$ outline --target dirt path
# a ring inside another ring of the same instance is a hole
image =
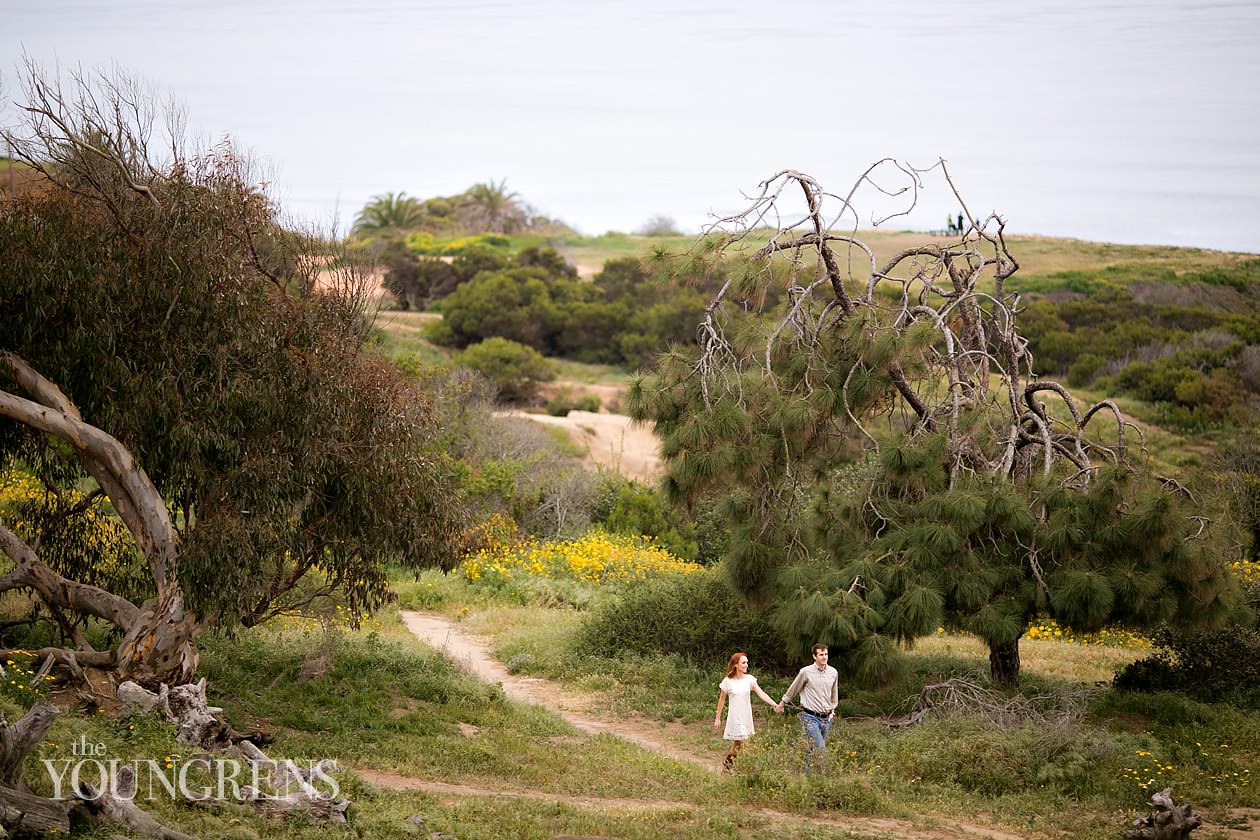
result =
[[[612,734],[653,752],[717,773],[717,755],[699,755],[683,750],[659,736],[663,726],[657,722],[592,718],[584,712],[594,700],[546,679],[511,676],[502,664],[493,659],[484,641],[465,634],[456,624],[442,615],[404,611],[400,614],[409,630],[423,641],[445,652],[459,667],[484,680],[500,683],[506,696],[517,701],[541,706],[555,713],[581,731],[591,734]],[[758,813],[780,825],[798,827],[809,825],[832,827],[873,837],[890,836],[912,840],[1024,840],[1022,836],[953,820],[939,820],[924,828],[903,820],[863,817],[827,817],[790,814],[769,809],[758,809]],[[358,770],[359,775],[368,782],[391,790],[419,790],[445,797],[505,796],[562,803],[601,810],[613,809],[646,810],[696,809],[696,805],[676,801],[581,797],[530,790],[492,789],[422,780],[380,771]]]
[[[486,681],[501,683],[506,696],[514,700],[544,707],[554,712],[577,729],[588,734],[610,734],[631,742],[647,750],[715,772],[717,768],[715,758],[685,751],[652,734],[661,730],[659,723],[650,726],[630,721],[591,717],[584,712],[593,705],[593,698],[573,692],[553,682],[543,679],[510,675],[503,665],[493,659],[488,648],[483,642],[465,634],[446,617],[403,610],[402,616],[409,630],[423,641],[442,651],[464,670]]]
[[[357,771],[363,779],[380,787],[393,790],[416,790],[435,795],[449,804],[465,797],[503,797],[564,804],[605,813],[612,810],[631,811],[696,811],[701,807],[691,803],[677,801],[573,796],[528,790],[513,790],[496,786],[492,789],[467,785],[421,780],[390,773],[373,771]],[[826,827],[875,838],[894,837],[903,840],[1024,840],[1018,836],[987,829],[956,824],[944,824],[921,828],[901,820],[865,817],[847,817],[841,818],[792,814],[765,808],[751,809],[772,823],[773,836],[791,836],[799,834],[804,826]]]

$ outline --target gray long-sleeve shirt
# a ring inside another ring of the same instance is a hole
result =
[[[800,691],[800,706],[811,711],[826,714],[834,710],[838,704],[838,671],[833,667],[828,665],[825,669],[819,669],[816,664],[810,664],[800,669],[796,677],[783,696],[784,704]]]

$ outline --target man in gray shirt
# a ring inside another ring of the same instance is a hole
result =
[[[786,703],[799,693],[801,710],[799,715],[808,744],[805,765],[806,772],[810,772],[812,760],[816,758],[821,766],[825,766],[826,754],[826,737],[833,722],[838,701],[838,671],[828,664],[829,654],[827,644],[814,644],[811,650],[814,664],[803,667],[775,707],[776,712],[782,714]]]

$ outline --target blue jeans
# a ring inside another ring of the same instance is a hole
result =
[[[826,737],[833,721],[833,718],[820,718],[806,712],[801,712],[799,716],[805,737],[808,743],[804,764],[805,773],[810,773],[811,765],[816,761],[819,767],[825,767],[826,757]]]

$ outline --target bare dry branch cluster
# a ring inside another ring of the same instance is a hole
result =
[[[898,349],[886,359],[866,350],[858,351],[844,380],[846,418],[877,449],[875,438],[849,408],[848,391],[856,375],[877,370],[891,379],[907,424],[914,429],[946,432],[950,444],[951,484],[964,470],[1016,477],[1040,470],[1048,475],[1055,461],[1065,459],[1077,467],[1072,481],[1087,483],[1097,460],[1119,460],[1125,455],[1127,421],[1110,399],[1083,408],[1063,385],[1036,376],[1033,359],[1016,326],[1021,301],[1006,285],[1019,266],[1006,245],[1004,220],[995,213],[981,219],[972,213],[956,190],[943,160],[924,170],[887,158],[869,167],[844,197],[826,191],[812,176],[786,169],[765,180],[744,210],[715,222],[706,233],[723,235],[720,251],[734,255],[751,236],[768,231],[770,240],[747,256],[763,288],[780,282],[786,267],[786,298],[761,351],[739,353],[725,327],[738,284],[729,280],[709,303],[697,332],[702,353],[693,372],[701,378],[706,400],[727,396],[742,401],[740,373],[757,365],[769,379],[777,376],[774,360],[782,342],[817,366],[827,358],[824,346],[835,332],[860,322],[866,348],[878,347],[880,337],[894,339]],[[899,251],[880,263],[873,248],[857,236],[859,217],[852,200],[863,186],[906,202],[903,210],[871,220],[875,225],[911,211],[918,200],[925,176],[936,171],[944,178],[966,217],[958,241],[927,243]],[[1100,411],[1115,419],[1108,446],[1088,439],[1085,428]],[[964,421],[964,416],[979,411],[985,417],[983,432]],[[805,376],[805,393],[824,386],[822,374]],[[787,211],[799,188],[806,208],[794,214]],[[906,183],[891,189],[881,182],[888,171]],[[1062,407],[1052,412],[1041,399],[1054,396]],[[930,340],[914,342],[926,327]]]
[[[978,717],[1002,727],[1012,727],[1032,723],[1047,732],[1061,732],[1080,722],[1086,714],[1090,697],[1087,688],[1060,695],[1006,695],[965,677],[956,677],[945,681],[924,686],[907,713],[885,721],[888,728],[896,730],[915,725],[932,716],[959,716]]]

